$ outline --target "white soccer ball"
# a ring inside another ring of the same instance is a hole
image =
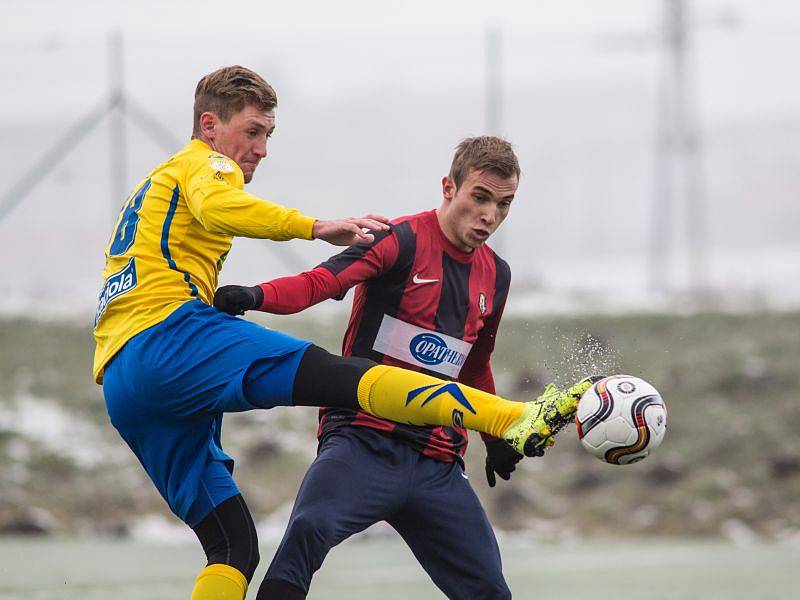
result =
[[[667,413],[665,405],[658,391],[643,379],[627,375],[613,375],[596,382],[582,397],[579,403],[575,419],[579,438],[584,448],[598,458],[612,464],[628,464],[642,460],[661,444],[666,433]]]

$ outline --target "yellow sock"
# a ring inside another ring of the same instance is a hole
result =
[[[190,600],[244,600],[248,585],[246,577],[238,570],[233,567],[222,564],[212,564],[203,569],[198,576]]]
[[[524,409],[523,403],[506,400],[502,398],[456,382],[449,382],[421,373],[384,365],[378,365],[370,369],[362,376],[358,386],[358,402],[365,411],[380,417],[402,423],[417,425],[440,425],[464,427],[501,437],[504,431],[521,416]]]

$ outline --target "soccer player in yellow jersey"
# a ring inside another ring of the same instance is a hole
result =
[[[226,314],[211,307],[220,269],[235,235],[278,240],[318,238],[340,246],[374,239],[363,229],[387,230],[384,218],[372,216],[329,221],[317,220],[252,195],[242,190],[267,152],[267,142],[275,127],[276,92],[255,72],[238,66],[222,68],[202,78],[195,92],[193,140],[139,183],[124,205],[106,250],[106,263],[95,321],[94,378],[102,385],[110,419],[175,514],[195,530],[209,561],[196,580],[191,600],[242,600],[259,558],[253,520],[232,477],[233,460],[220,448],[222,413],[280,406],[330,406],[364,410],[379,417],[420,425],[466,426],[504,439],[521,454],[540,455],[558,429],[571,419],[581,393],[590,386],[588,379],[563,392],[550,388],[538,399],[525,403],[511,402],[464,385],[354,357],[336,357],[314,345]]]

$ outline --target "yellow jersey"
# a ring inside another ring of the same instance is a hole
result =
[[[96,345],[93,370],[94,379],[101,384],[105,365],[130,338],[163,320],[184,303],[197,298],[212,305],[220,269],[235,236],[281,240],[297,238],[311,239],[315,219],[244,192],[244,175],[235,161],[214,151],[201,140],[193,139],[183,149],[152,171],[135,189],[124,205],[105,251],[106,262],[94,325]]]

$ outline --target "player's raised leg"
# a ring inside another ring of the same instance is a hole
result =
[[[461,426],[486,433],[505,440],[521,454],[532,456],[540,455],[545,446],[553,445],[553,436],[573,418],[580,398],[599,376],[589,377],[563,391],[550,384],[538,399],[522,403],[504,399],[500,397],[457,382],[446,382],[424,374],[379,364],[367,371],[359,382],[358,401],[363,409],[383,418],[418,425],[438,424],[452,426]]]
[[[545,446],[552,445],[552,437],[574,414],[580,396],[590,387],[592,379],[587,379],[564,391],[549,386],[543,395],[533,401],[524,403],[511,401],[456,382],[448,382],[422,373],[384,365],[377,365],[366,359],[333,355],[312,345],[299,365],[293,391],[293,405],[336,406],[361,409],[377,416],[398,422],[419,425],[441,425],[463,427],[487,433],[506,440],[521,454],[531,456],[540,454]],[[252,382],[250,393],[257,396],[268,391],[266,378],[261,386],[258,381]]]

